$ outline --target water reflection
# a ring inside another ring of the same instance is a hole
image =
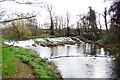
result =
[[[102,57],[106,57],[110,55],[110,53],[103,48],[100,47],[94,44],[83,43],[82,47],[83,45],[83,49],[81,50],[83,50],[83,54],[85,54],[87,56],[92,56],[99,57],[97,56]]]
[[[61,71],[63,79],[64,78],[113,78],[120,77],[120,63],[118,59],[116,60],[114,60],[113,57],[116,59],[116,58],[107,51],[100,47],[96,45],[92,44],[84,43],[82,43],[78,45],[69,45],[61,46],[51,47],[47,47],[47,49],[41,49],[41,47],[38,48],[38,50],[40,54],[42,50],[42,53],[46,53],[46,52],[48,53],[43,56],[42,54],[39,56],[50,58],[49,60],[54,62],[60,71]],[[42,48],[44,48],[43,46]]]

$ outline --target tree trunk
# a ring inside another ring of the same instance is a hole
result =
[[[77,23],[77,34],[80,35],[80,29],[79,26],[80,28],[80,23],[78,21]]]
[[[51,18],[51,22],[50,31],[51,31],[50,35],[54,35],[54,26],[52,16]]]
[[[105,22],[106,32],[108,32],[107,20],[105,15]]]
[[[70,27],[67,27],[67,36],[70,36]]]
[[[105,7],[104,16],[105,22],[106,32],[108,32],[107,20],[107,9]]]

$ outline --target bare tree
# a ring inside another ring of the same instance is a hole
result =
[[[83,27],[85,32],[89,31],[87,29],[87,16],[85,15],[83,15],[82,19],[81,17],[82,25]]]
[[[90,31],[89,30],[89,29],[88,16],[85,14],[81,14],[83,15],[77,15],[79,18],[78,23],[79,21],[79,27],[81,24],[81,26],[84,30],[86,32]]]
[[[99,18],[98,22],[100,27],[100,33],[102,33],[102,26],[100,20],[100,15],[99,13]]]
[[[35,18],[31,18],[27,20],[27,24],[29,27],[32,33],[32,35],[37,36],[38,30],[37,19]]]
[[[6,18],[5,20],[0,20],[0,23],[1,24],[7,24],[7,25],[10,29],[14,29],[10,31],[12,32],[16,32],[17,37],[19,37],[23,35],[24,36],[28,36],[32,35],[32,33],[34,33],[36,36],[37,34],[37,25],[36,27],[37,23],[35,22],[37,22],[35,18],[37,15],[38,14],[33,13],[35,12],[24,14],[26,13],[17,12],[15,13],[11,13],[14,14],[14,17],[12,14],[12,17],[10,18]],[[32,1],[28,0],[23,0],[25,1],[21,0],[0,0],[0,4],[1,3],[8,1],[14,2],[18,4],[27,5],[32,5],[30,6],[36,5],[34,6],[39,5],[41,8],[41,4],[44,3],[40,1],[36,2],[37,0]],[[27,22],[29,21],[30,24],[31,24],[33,25],[34,22],[34,29],[35,29],[34,32],[33,31],[31,32],[31,30]],[[1,19],[2,15],[3,17],[4,15],[2,14],[6,12],[1,9],[0,10],[0,19]],[[7,33],[9,33],[10,30],[9,29]],[[8,15],[5,15],[5,17],[6,16]],[[31,20],[31,23],[30,23],[30,22]],[[11,23],[11,27],[10,25]]]
[[[81,22],[77,21],[77,32],[79,36],[80,34],[80,23]]]
[[[51,24],[50,27],[50,31],[51,31],[50,35],[54,35],[54,29],[53,16],[54,16],[53,7],[51,4],[47,4],[44,6],[47,11],[48,11],[50,19]]]
[[[43,7],[43,5],[41,4],[45,3],[40,0],[33,0],[35,1],[31,0],[0,0],[0,3],[8,1],[14,2],[18,4],[26,5],[37,6],[38,4],[39,7]],[[29,16],[29,12],[28,15],[27,15],[17,18],[6,20],[0,22],[0,23],[4,23],[13,21],[18,20],[27,19],[32,18],[37,16],[35,15]],[[22,15],[21,14],[20,12],[20,14],[18,13],[16,13],[17,17]],[[1,9],[0,11],[1,13]],[[15,14],[14,12],[13,14]],[[24,15],[24,13],[22,14]],[[34,14],[33,12],[32,14]]]
[[[59,19],[59,32],[62,28],[63,30],[64,22],[63,24],[63,19],[62,15]]]
[[[69,24],[71,15],[67,10],[66,14],[66,18],[67,28],[67,36],[70,36],[70,28]]]
[[[18,20],[29,19],[37,16],[36,15],[36,14],[33,13],[35,12],[31,12],[35,15],[28,15],[30,14],[28,12],[25,16],[25,13],[21,13],[20,11],[20,13],[16,12],[17,13],[11,13],[14,14],[18,17],[17,18],[13,18],[13,15],[12,18],[13,19],[1,20],[0,23],[5,23],[14,21]],[[40,2],[35,2],[25,1],[27,2],[23,1],[11,0],[0,0],[0,2],[11,1],[13,1],[19,4],[25,4],[25,5],[29,4],[30,5],[34,4],[38,4],[41,5],[39,4],[43,2],[38,1]],[[1,14],[5,12],[5,9],[4,11],[0,10],[0,17],[1,15]]]
[[[61,21],[61,29],[63,29],[65,21],[64,23],[64,21],[62,15],[60,19]]]
[[[106,29],[106,32],[110,31],[108,30],[107,21],[107,16],[108,12],[107,14],[107,8],[105,6],[104,13],[105,14],[102,14],[104,18],[105,25]]]
[[[78,17],[77,24],[77,30],[78,36],[80,33],[80,28],[81,30],[83,25],[82,24],[82,15],[81,14],[76,16]]]
[[[65,19],[62,15],[61,17],[60,15],[58,23],[59,25],[59,34],[64,36],[65,34],[66,36],[66,30],[65,29],[67,20],[66,22],[66,17]]]
[[[34,12],[30,13],[24,13],[18,12],[20,13],[16,12],[15,13],[11,13],[13,14],[7,17],[11,18],[6,20],[0,21],[0,23],[6,23],[10,24],[6,26],[8,26],[8,29],[5,31],[8,33],[10,32],[11,34],[12,35],[8,34],[6,35],[10,35],[12,37],[14,37],[15,34],[15,37],[25,37],[33,35],[32,34],[32,33],[37,34],[36,31],[37,33],[36,29],[37,30],[36,26],[32,25],[32,27],[36,27],[35,28],[34,32],[31,30],[30,25],[31,24],[35,23],[33,24],[37,25],[34,20],[34,23],[33,21],[35,18],[37,14],[32,13]],[[28,26],[28,22],[29,20],[29,25]],[[31,19],[32,21],[31,23],[30,21]]]
[[[58,29],[58,16],[55,16],[55,28],[57,32]]]
[[[66,17],[65,20],[63,16],[60,16],[59,19],[59,29],[63,29],[66,25]]]
[[[36,36],[37,34],[37,30],[38,28],[37,23],[37,19],[34,17],[27,19],[26,20],[27,23],[26,23],[30,29],[32,33],[32,35]],[[33,10],[32,12],[24,13],[17,13],[16,11],[15,16],[16,14],[18,18],[21,17],[33,16],[37,16],[37,12],[36,14]]]

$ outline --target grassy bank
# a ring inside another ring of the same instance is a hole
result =
[[[13,61],[13,60],[15,57],[10,51],[8,48],[3,48],[2,51],[2,63],[3,71],[3,75],[11,75],[15,73],[16,71],[16,66],[14,62]]]
[[[14,75],[21,75],[21,72],[19,72],[20,70],[19,71],[17,67],[21,66],[20,65],[18,62],[17,64],[15,63],[17,59],[20,62],[18,59],[20,59],[22,63],[29,65],[30,67],[33,71],[34,75],[38,78],[56,78],[54,79],[59,78],[57,79],[61,78],[60,72],[57,69],[55,65],[51,62],[49,62],[46,60],[41,59],[36,53],[30,50],[24,48],[11,46],[8,47],[8,45],[3,44],[3,41],[7,39],[5,38],[1,38],[0,41],[0,46],[1,44],[2,48],[0,48],[2,51],[2,53],[0,53],[0,59],[2,59],[2,62],[0,64],[0,68],[1,68],[0,72],[2,72],[2,76],[6,77],[7,75],[7,77],[12,76],[14,77]],[[36,36],[35,37],[33,36],[28,38],[45,38],[50,36],[48,35],[44,35],[46,36]],[[25,74],[23,75],[27,75],[29,74]]]
[[[120,42],[116,42],[115,39],[116,41],[115,35],[109,34],[104,34],[100,35],[98,40],[96,41],[96,45],[97,44],[105,48],[111,52],[114,53],[120,53]]]
[[[2,48],[0,48],[0,78],[2,75]],[[1,47],[1,43],[0,45]]]
[[[9,47],[3,48],[2,52],[3,50],[2,56],[3,54],[3,59],[2,57],[3,63],[2,62],[3,66],[3,70],[2,74],[5,75],[11,75],[16,74],[16,64],[13,62],[16,57],[21,59],[23,63],[29,64],[34,71],[35,75],[39,78],[61,78],[59,71],[55,68],[57,67],[52,64],[54,63],[49,62],[46,60],[41,59],[37,54],[32,51],[24,48],[18,47],[14,47],[13,46]]]
[[[25,67],[25,64],[29,66],[30,66],[30,67],[33,71],[34,75],[38,78],[61,78],[60,72],[58,71],[56,67],[53,63],[49,62],[46,60],[41,59],[36,53],[30,50],[24,48],[18,47],[10,46],[3,44],[4,41],[8,39],[9,38],[0,38],[0,47],[1,45],[0,50],[1,50],[0,57],[0,71],[1,75],[0,73],[1,76],[10,78],[13,77],[13,78],[15,77],[16,78],[17,76],[22,78],[22,76],[30,78],[28,75],[27,77],[28,73],[26,72],[25,73],[26,70],[27,66]],[[33,36],[28,38],[44,38],[49,37],[49,35],[45,35],[43,36]],[[25,69],[18,69],[20,68],[25,68]],[[19,71],[22,71],[25,72],[23,73]],[[23,64],[24,66],[22,66]],[[25,71],[24,71],[22,70],[25,70]]]
[[[27,37],[27,39],[31,39],[40,38],[49,38],[51,36],[47,34],[44,35],[40,36],[33,36]]]

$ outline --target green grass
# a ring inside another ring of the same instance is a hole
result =
[[[3,69],[2,74],[5,75],[11,75],[16,73],[16,66],[14,62],[13,61],[14,57],[15,59],[14,54],[11,53],[10,48],[3,48],[2,51],[2,67]]]
[[[2,48],[0,48],[0,76],[2,76]]]
[[[17,57],[18,57],[23,60],[23,62],[28,64],[31,65],[34,70],[35,74],[38,76],[36,77],[43,78],[61,78],[60,73],[59,74],[58,70],[56,70],[54,65],[45,60],[42,59],[37,55],[33,52],[27,49],[16,47],[14,47],[13,51]]]
[[[107,44],[110,39],[110,35],[106,34],[102,34],[102,36],[101,34],[97,42],[97,43],[102,44]]]
[[[2,43],[6,40],[10,40],[12,38],[8,37],[0,37],[0,43]]]
[[[1,56],[0,59],[2,58],[2,68],[3,67],[1,71],[0,69],[0,72],[4,75],[11,75],[16,74],[16,64],[12,61],[14,61],[13,59],[17,57],[18,58],[20,58],[23,62],[28,64],[31,65],[34,71],[34,72],[38,78],[56,78],[54,79],[59,78],[57,79],[61,78],[60,72],[56,69],[56,65],[55,67],[54,64],[51,63],[46,60],[41,59],[37,54],[30,50],[24,48],[11,46],[12,47],[5,47],[6,45],[3,44],[3,41],[7,40],[9,38],[0,38],[1,43],[0,41],[1,46],[5,46],[3,47],[5,48],[0,48],[2,51],[2,53],[1,52],[0,56],[2,55],[2,57]],[[29,37],[29,39],[32,38],[32,39],[37,38],[46,38],[51,36],[48,35],[45,35],[41,36],[35,36]]]
[[[19,47],[15,47],[11,46],[12,47],[3,48],[3,75],[8,75],[15,74],[16,69],[16,65],[12,62],[14,58],[15,57],[16,57],[20,58],[23,62],[28,64],[31,65],[34,71],[34,72],[38,78],[61,78],[59,71],[58,71],[54,65],[46,60],[41,59],[37,54],[30,50],[23,48]]]
[[[31,39],[40,38],[47,38],[51,36],[49,35],[45,34],[47,35],[37,36],[33,36],[27,38]]]
[[[102,46],[112,53],[120,53],[120,42],[117,42],[116,37],[117,39],[117,36],[113,34],[109,33],[110,34],[106,33],[108,34],[101,34],[99,38],[96,43],[101,46]]]
[[[116,40],[117,36],[113,34],[109,33],[105,33],[107,34],[101,34],[98,39],[97,43],[101,45],[101,44],[105,45],[106,44],[112,44],[114,46],[119,47],[119,44]]]

